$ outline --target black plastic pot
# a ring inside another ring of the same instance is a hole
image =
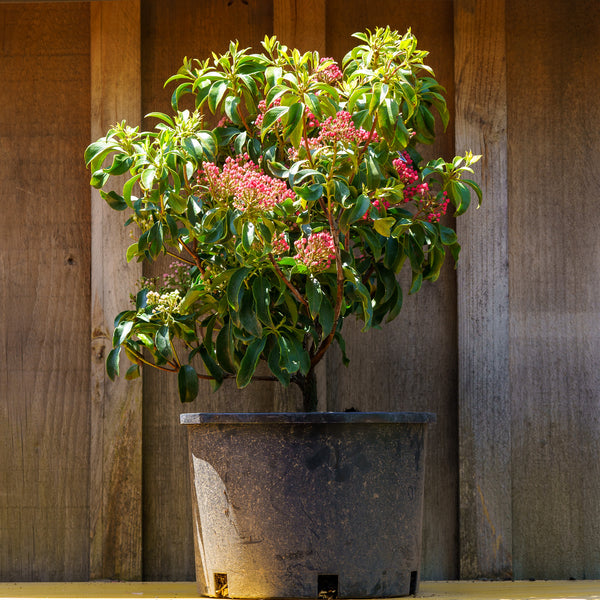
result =
[[[369,598],[401,596],[416,593],[419,581],[424,475],[424,448],[426,424],[436,421],[431,413],[350,413],[306,413],[182,414],[180,422],[188,426],[192,476],[197,578],[200,595],[237,598],[314,598],[318,597]]]

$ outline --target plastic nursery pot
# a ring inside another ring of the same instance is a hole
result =
[[[200,595],[237,598],[371,598],[401,596],[416,593],[419,585],[426,425],[436,420],[432,413],[294,413],[182,414],[180,422],[188,426],[192,481],[197,582]]]

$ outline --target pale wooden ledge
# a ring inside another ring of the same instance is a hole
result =
[[[418,597],[433,600],[600,600],[600,581],[586,581],[466,582],[422,582]],[[84,583],[0,583],[0,599],[21,598],[56,598],[131,599],[140,598],[175,599],[198,598],[194,582],[137,582],[133,583],[113,582],[86,582]]]

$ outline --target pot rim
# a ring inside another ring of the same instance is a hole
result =
[[[184,413],[180,415],[180,424],[189,425],[212,424],[264,424],[268,423],[287,424],[347,424],[351,423],[396,424],[402,423],[413,424],[436,423],[436,414],[428,412],[416,412],[404,411],[402,412],[335,412],[285,413],[281,412],[231,413]]]

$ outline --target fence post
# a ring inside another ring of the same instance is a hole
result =
[[[509,303],[508,238],[506,46],[505,41],[505,0],[493,0],[485,3],[474,0],[454,0],[456,119],[456,151],[467,149],[484,155],[475,177],[482,185],[485,204],[480,211],[472,210],[461,218],[457,228],[463,249],[458,270],[459,378],[460,577],[465,579],[488,578],[504,579],[512,577],[511,444],[511,425],[509,363]]]
[[[141,277],[141,265],[125,263],[125,250],[130,243],[120,215],[108,207],[94,189],[91,200],[92,241],[91,274],[91,415],[90,484],[90,579],[113,579],[140,580],[142,575],[141,551],[142,547],[142,437],[142,393],[141,380],[128,382],[123,378],[111,383],[106,374],[104,361],[111,348],[112,322],[117,313],[127,305],[136,280]],[[91,30],[91,136],[93,141],[102,136],[112,124],[124,119],[133,125],[141,124],[140,17],[140,0],[90,2]]]

